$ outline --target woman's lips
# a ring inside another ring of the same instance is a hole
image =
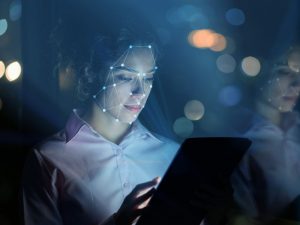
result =
[[[136,113],[140,111],[141,110],[141,106],[139,105],[124,105],[125,108],[132,112]]]

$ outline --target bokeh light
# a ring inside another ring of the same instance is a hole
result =
[[[205,112],[205,110],[204,106],[200,101],[196,100],[192,100],[188,102],[187,102],[184,108],[184,113],[186,117],[190,120],[195,120],[193,121],[200,120],[202,118]]]
[[[215,42],[214,44],[210,49],[217,52],[223,51],[226,47],[227,46],[227,42],[225,37],[223,35],[219,34],[216,33],[215,36]]]
[[[10,5],[9,12],[9,16],[12,21],[16,21],[16,20],[20,19],[22,12],[22,7],[21,0],[14,0]]]
[[[194,128],[193,122],[190,120],[184,117],[179,117],[181,118],[176,119],[173,125],[173,129],[176,135],[183,138],[189,137],[193,132]]]
[[[261,65],[259,60],[256,58],[251,56],[247,56],[249,57],[246,57],[242,60],[241,67],[244,73],[249,76],[257,76],[259,73],[261,69]]]
[[[168,11],[166,17],[168,22],[176,26],[181,25],[185,25],[183,26],[189,25],[192,29],[196,29],[200,27],[207,27],[209,23],[208,19],[206,17],[201,11],[198,7],[195,6],[190,4],[186,4],[179,7],[173,8]]]
[[[4,34],[7,30],[8,26],[7,20],[5,19],[0,19],[0,36]]]
[[[232,56],[228,54],[225,54],[218,57],[216,63],[217,67],[221,72],[226,73],[230,73],[234,72],[234,71],[236,67],[236,61]]]
[[[188,38],[189,43],[193,46],[197,48],[209,48],[214,51],[223,51],[226,47],[227,44],[226,39],[224,36],[209,29],[201,29],[199,30],[195,30],[189,33]]]
[[[227,86],[222,89],[219,94],[219,101],[225,106],[233,106],[237,105],[240,101],[242,97],[242,95],[240,90],[238,87],[231,85],[233,86]]]
[[[2,78],[5,72],[5,65],[3,61],[0,61],[0,78]]]
[[[200,30],[196,30],[191,32],[188,37],[189,43],[193,46],[199,48],[209,48],[215,45],[216,41],[216,39],[215,32],[211,30],[207,29],[204,29]]]
[[[300,51],[296,51],[294,52],[293,52],[289,55],[288,60],[288,65],[290,69],[296,72],[300,72]]]
[[[189,23],[191,29],[197,29],[205,27],[208,27],[210,23],[208,19],[205,14],[198,12],[198,13],[193,15],[190,22]]]
[[[17,79],[18,79],[22,72],[22,70],[21,66],[19,62],[16,61],[11,63],[7,66],[5,74],[7,79],[7,80],[11,82],[16,80]]]
[[[236,8],[231,8],[233,9],[230,9],[226,12],[225,17],[229,24],[230,23],[232,25],[238,26],[243,24],[245,21],[245,16],[244,12],[240,9]]]
[[[197,14],[198,14],[198,10],[195,6],[191,5],[187,4],[189,5],[184,5],[177,10],[177,16],[183,20],[188,22],[192,22]]]

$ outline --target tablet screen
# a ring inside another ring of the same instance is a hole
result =
[[[231,174],[252,142],[245,138],[210,137],[212,138],[191,138],[184,141],[173,160],[150,202],[147,209],[138,221],[137,225],[151,225],[170,224],[199,225],[204,215],[204,213],[191,206],[190,201],[193,197],[194,192],[203,185],[218,185],[220,175],[229,180]]]

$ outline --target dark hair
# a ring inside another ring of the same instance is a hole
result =
[[[158,40],[150,25],[135,18],[127,18],[127,21],[120,21],[117,25],[114,23],[114,27],[109,28],[107,24],[111,21],[102,21],[102,26],[97,21],[85,20],[75,20],[67,19],[61,20],[52,35],[52,40],[55,40],[55,44],[57,51],[57,69],[72,68],[77,77],[77,96],[80,101],[85,102],[89,101],[103,83],[107,74],[107,70],[112,62],[116,60],[130,45],[147,45],[152,44],[156,59],[158,55]],[[136,21],[140,22],[137,25]]]

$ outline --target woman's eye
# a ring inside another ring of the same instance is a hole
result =
[[[132,81],[133,79],[134,78],[123,75],[117,75],[116,78],[120,81]]]
[[[286,69],[279,69],[277,72],[278,75],[281,76],[286,76],[291,74],[291,71]]]
[[[154,78],[153,77],[149,77],[144,79],[146,80],[144,81],[149,82],[153,82]]]

